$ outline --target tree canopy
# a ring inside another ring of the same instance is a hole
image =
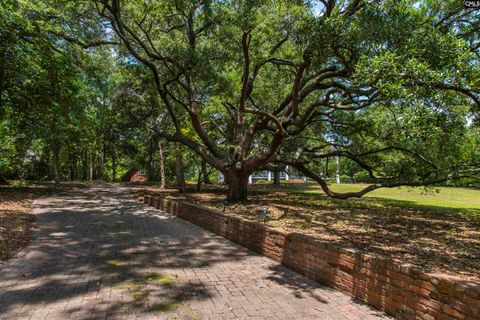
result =
[[[358,197],[376,188],[406,185],[431,185],[453,180],[471,181],[478,178],[480,167],[478,125],[480,106],[480,11],[466,9],[457,1],[370,0],[264,1],[161,0],[157,1],[111,0],[70,1],[10,0],[1,6],[1,105],[0,132],[10,156],[0,158],[2,171],[14,171],[15,155],[23,159],[27,150],[46,149],[53,164],[62,162],[61,155],[98,163],[99,178],[111,166],[113,180],[119,160],[155,163],[152,157],[160,140],[180,144],[196,159],[224,175],[229,186],[228,198],[233,201],[246,200],[248,176],[261,168],[290,166],[319,183],[327,195],[337,198]],[[360,192],[340,194],[330,190],[321,168],[323,161],[339,157],[344,167],[362,174],[372,184]],[[138,149],[146,152],[140,161]],[[30,141],[19,144],[22,138]]]

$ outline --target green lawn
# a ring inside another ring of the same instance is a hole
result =
[[[395,188],[384,188],[378,189],[367,194],[361,200],[348,200],[352,202],[360,202],[368,204],[380,203],[398,207],[427,209],[451,213],[463,213],[479,217],[480,211],[480,190],[476,189],[445,187],[436,187],[427,189],[416,187],[399,187]],[[366,184],[343,184],[332,184],[331,187],[335,192],[342,192],[357,191],[367,186]],[[298,190],[302,193],[315,194],[323,195],[321,188],[313,184],[306,184]]]

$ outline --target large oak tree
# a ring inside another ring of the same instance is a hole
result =
[[[246,200],[248,177],[254,170],[270,165],[290,165],[319,183],[327,195],[337,198],[358,197],[377,188],[404,185],[428,185],[451,179],[476,176],[479,164],[470,151],[462,149],[467,119],[479,109],[479,11],[465,9],[456,1],[378,1],[374,0],[266,1],[163,0],[153,1],[115,0],[93,0],[72,4],[77,26],[60,31],[66,39],[84,46],[118,42],[121,49],[148,68],[164,109],[168,112],[170,125],[155,127],[156,132],[167,140],[184,144],[225,176],[229,185],[228,198],[233,201]],[[316,170],[318,162],[331,157],[346,158],[365,170],[373,183],[362,191],[344,194],[334,193]],[[77,13],[92,5],[102,20],[103,40],[81,32],[84,18]]]

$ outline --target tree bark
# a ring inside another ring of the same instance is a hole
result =
[[[182,191],[184,191],[185,187],[184,167],[182,157],[181,150],[181,146],[179,142],[175,143],[176,151],[176,183],[178,188]]]
[[[105,164],[107,156],[107,149],[106,145],[104,145],[103,150],[100,157],[100,162],[98,168],[98,177],[100,180],[104,180],[106,178],[105,175],[106,170],[105,169]]]
[[[201,189],[201,184],[203,179],[202,178],[203,174],[201,169],[201,165],[198,169],[198,173],[196,189],[198,191],[202,190]]]
[[[92,153],[89,158],[90,158],[89,161],[89,180],[92,181],[94,176],[94,153]]]
[[[274,182],[272,182],[276,185],[279,185],[280,183],[280,171],[278,170],[274,170],[273,173],[274,178]]]
[[[72,181],[76,180],[77,174],[77,169],[76,171],[77,166],[76,163],[76,159],[75,155],[70,154],[69,157],[69,164],[70,176],[70,180]]]
[[[236,171],[228,175],[228,188],[229,186],[228,192],[227,201],[232,203],[239,202],[243,202],[248,200],[248,178],[250,173]]]
[[[202,160],[201,165],[201,169],[203,177],[203,180],[204,184],[211,184],[211,182],[209,178],[209,173],[207,169],[207,162],[204,160]]]
[[[88,178],[88,155],[86,151],[83,153],[82,160],[82,180],[86,181]]]
[[[60,152],[59,147],[58,145],[54,145],[52,150],[53,154],[52,164],[53,166],[53,175],[55,183],[55,184],[59,184],[60,182],[60,165],[59,154]]]
[[[165,174],[164,161],[163,146],[163,142],[161,138],[160,138],[158,143],[159,159],[159,166],[160,180],[159,187],[160,189],[164,189],[165,187]]]

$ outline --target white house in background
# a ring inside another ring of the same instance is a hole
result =
[[[274,180],[274,172],[270,170],[260,170],[252,172],[254,173],[249,176],[248,184],[253,184],[260,180],[269,181],[269,182]],[[289,170],[288,166],[284,170],[279,171],[279,179],[284,181],[295,180],[298,182],[309,180],[306,176],[300,174],[295,170]],[[340,172],[339,157],[336,157],[336,163],[335,182],[340,184]],[[223,184],[225,180],[224,176],[218,171],[217,180],[218,183]],[[325,180],[330,180],[330,178],[324,176]]]
[[[251,184],[255,183],[260,180],[269,181],[269,182],[274,180],[274,172],[270,170],[259,170],[252,173],[249,177],[248,183]],[[306,176],[300,175],[293,171],[288,169],[288,165],[285,169],[279,172],[279,179],[282,180],[287,181],[295,179],[299,182],[308,180]],[[217,183],[224,183],[224,176],[218,171],[218,176]]]
[[[249,176],[249,182],[250,184],[255,183],[260,180],[269,181],[273,181],[274,179],[274,172],[270,170],[257,170],[259,171],[254,171],[252,175]],[[294,170],[289,170],[288,166],[287,165],[285,169],[280,171],[279,174],[279,179],[282,180],[286,181],[293,180],[293,179],[298,181],[299,182],[303,182],[307,180],[307,177],[304,176],[299,174]]]

